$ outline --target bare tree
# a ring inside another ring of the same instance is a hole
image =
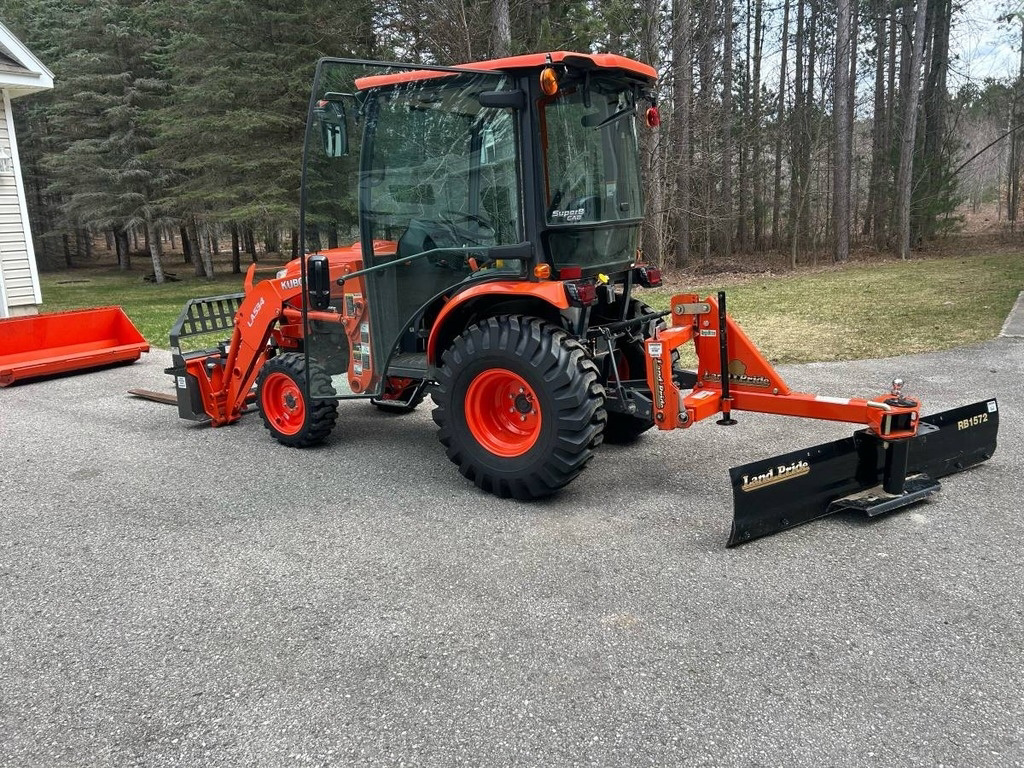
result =
[[[854,97],[850,65],[853,19],[851,0],[838,0],[837,39],[836,43],[833,112],[835,127],[835,154],[833,184],[834,191],[833,218],[834,246],[834,261],[843,262],[849,260],[851,211],[850,204],[852,126],[850,106]]]
[[[491,55],[496,58],[507,57],[511,51],[511,26],[509,0],[492,0],[491,13],[492,34],[491,39]]]
[[[673,208],[673,228],[676,240],[676,263],[684,266],[689,260],[690,240],[691,176],[692,161],[691,138],[691,105],[693,94],[693,60],[692,31],[689,0],[673,0],[673,59],[674,69],[673,92],[674,110],[673,131],[678,152],[675,180],[675,204]]]
[[[899,219],[899,251],[901,259],[908,259],[911,245],[911,208],[914,150],[917,122],[917,111],[920,93],[920,77],[924,50],[925,24],[928,0],[918,0],[917,10],[911,44],[912,48],[906,82],[906,97],[904,101],[904,116],[897,187]]]

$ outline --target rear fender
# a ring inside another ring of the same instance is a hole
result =
[[[427,348],[427,360],[429,365],[439,365],[441,355],[468,326],[484,318],[504,314],[521,314],[534,316],[558,322],[562,311],[570,307],[562,282],[553,281],[529,282],[530,281],[497,281],[478,284],[458,294],[445,303],[431,327]]]

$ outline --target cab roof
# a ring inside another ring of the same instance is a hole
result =
[[[453,68],[474,71],[493,71],[508,72],[525,69],[539,69],[550,64],[563,64],[577,69],[600,70],[618,72],[637,79],[652,82],[657,79],[657,71],[648,65],[619,55],[606,53],[590,54],[562,51],[527,54],[457,65]],[[396,73],[358,78],[354,84],[361,90],[444,76],[448,70],[411,70]]]

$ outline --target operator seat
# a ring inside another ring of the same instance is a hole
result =
[[[398,241],[396,260],[396,276],[398,280],[400,301],[406,306],[413,305],[420,306],[430,299],[461,280],[454,272],[470,274],[463,255],[457,253],[432,255],[417,259],[408,264],[403,263],[412,257],[427,251],[442,248],[455,248],[461,246],[449,229],[443,225],[428,219],[415,218],[410,220],[407,228]]]

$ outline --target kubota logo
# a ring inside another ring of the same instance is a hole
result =
[[[301,278],[294,278],[283,281],[281,284],[281,290],[290,290],[300,286],[301,282]]]
[[[263,307],[265,303],[265,299],[261,297],[254,307],[249,317],[248,323],[248,327],[252,327],[258,315]]]

